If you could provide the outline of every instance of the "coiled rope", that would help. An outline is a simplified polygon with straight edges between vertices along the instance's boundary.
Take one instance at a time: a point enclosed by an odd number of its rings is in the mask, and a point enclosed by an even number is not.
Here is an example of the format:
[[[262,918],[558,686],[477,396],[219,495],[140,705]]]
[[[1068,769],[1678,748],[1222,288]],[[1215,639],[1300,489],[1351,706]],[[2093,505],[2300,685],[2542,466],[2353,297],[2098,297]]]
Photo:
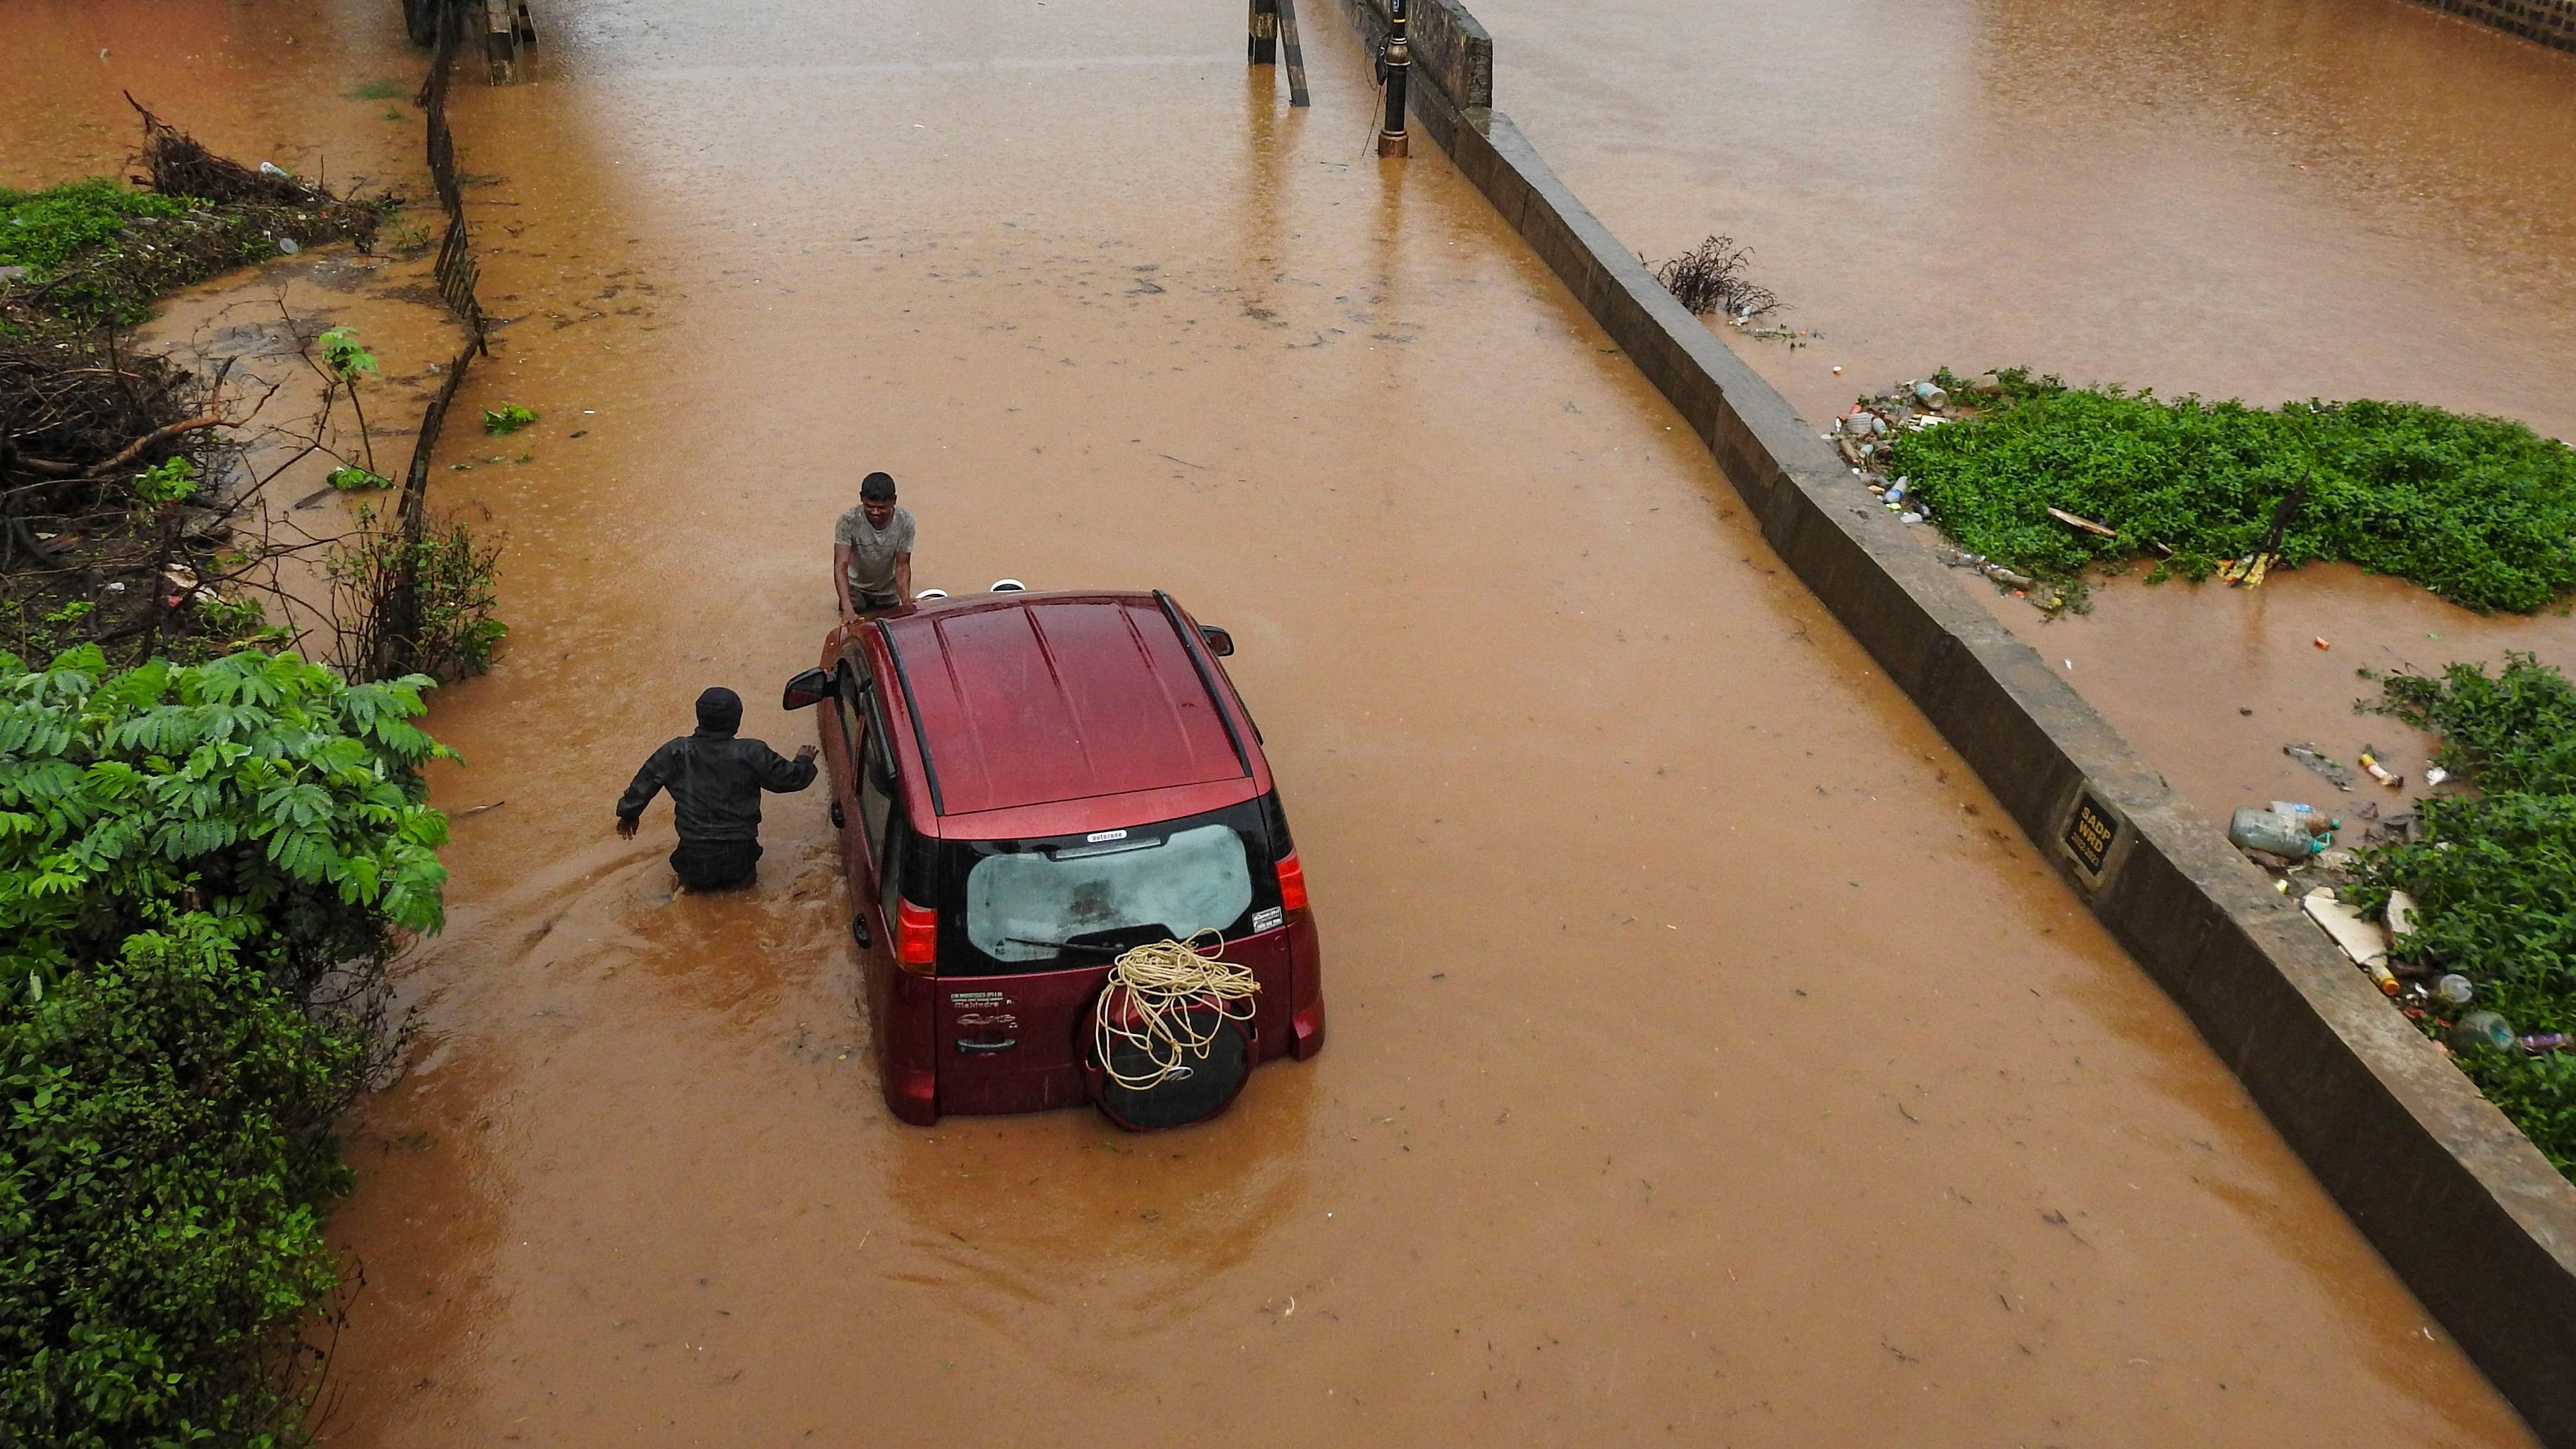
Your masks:
[[[1097,1057],[1107,1075],[1122,1088],[1142,1093],[1159,1085],[1182,1067],[1185,1054],[1204,1062],[1229,1020],[1249,1020],[1255,1012],[1249,1001],[1261,988],[1250,967],[1218,959],[1224,944],[1221,933],[1212,930],[1196,933],[1186,942],[1168,940],[1139,946],[1122,953],[1113,963],[1095,1017]],[[1120,1069],[1115,1051],[1122,1044],[1138,1049],[1150,1064],[1151,1070],[1134,1075]],[[1123,991],[1130,1023],[1112,1021],[1114,1005]],[[1193,1008],[1212,1003],[1218,1008],[1213,1019],[1193,1016]],[[1202,951],[1199,943],[1210,936],[1215,939]]]

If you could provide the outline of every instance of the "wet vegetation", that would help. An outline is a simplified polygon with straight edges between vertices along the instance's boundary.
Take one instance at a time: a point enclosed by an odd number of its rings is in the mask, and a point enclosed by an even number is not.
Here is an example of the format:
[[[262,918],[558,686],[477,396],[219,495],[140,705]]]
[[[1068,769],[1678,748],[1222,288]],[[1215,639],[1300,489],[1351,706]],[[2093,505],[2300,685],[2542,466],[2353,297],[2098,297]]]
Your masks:
[[[18,271],[0,291],[0,559],[0,649],[39,659],[87,642],[130,664],[155,656],[195,662],[253,645],[279,647],[295,641],[269,624],[278,557],[316,543],[273,544],[256,525],[258,479],[219,438],[234,414],[220,367],[204,377],[134,349],[122,329],[168,290],[304,242],[346,237],[363,249],[372,241],[385,202],[337,195],[294,177],[217,157],[177,129],[146,112],[140,161],[154,189],[140,192],[96,177],[33,193],[6,193],[0,240]],[[366,520],[323,561],[331,578],[432,564],[403,594],[339,592],[337,602],[367,611],[343,615],[327,649],[355,678],[385,671],[388,621],[373,611],[395,602],[404,608],[400,670],[423,668],[446,680],[482,671],[503,629],[492,617],[495,547],[448,528],[428,537]],[[332,408],[345,404],[357,418],[357,456],[331,459],[330,486],[350,491],[387,487],[366,422],[363,385],[375,375],[376,359],[347,328],[305,338],[307,361],[326,383],[323,411],[308,427],[303,454],[323,450]]]
[[[1752,282],[1747,274],[1751,251],[1737,246],[1730,236],[1712,235],[1698,247],[1653,269],[1657,280],[1687,309],[1696,315],[1721,315],[1731,318],[1747,318],[1768,314],[1779,305],[1774,293]]]
[[[2478,664],[2453,664],[2441,677],[2401,674],[2377,678],[2384,693],[2374,707],[2444,737],[2436,761],[2475,787],[2475,793],[2434,796],[2422,802],[2420,838],[2369,847],[2360,853],[2361,905],[2375,912],[2392,888],[2405,890],[2418,901],[2417,928],[2396,947],[2398,959],[2467,976],[2476,988],[2475,1009],[2499,1012],[2519,1035],[2576,1032],[2576,687],[2561,671],[2516,653],[2494,674]],[[2576,1177],[2576,1052],[2510,1048],[2466,1050],[2459,1064],[2562,1171]],[[2443,1031],[2450,1023],[2428,1017],[2427,1029]]]
[[[2154,559],[2151,581],[2175,573],[2197,580],[2261,551],[2283,568],[2326,559],[2403,577],[2473,610],[2529,612],[2548,607],[2576,588],[2576,451],[2519,423],[2388,401],[2290,403],[2272,410],[2105,387],[2077,388],[2014,368],[1995,373],[1992,384],[1970,383],[1943,370],[1936,380],[1977,411],[1947,425],[1902,432],[1890,442],[1883,469],[1906,478],[1942,528],[1968,550],[2040,578],[2073,580],[2090,567]],[[2050,515],[2053,508],[2105,525],[2099,535]]]
[[[309,1336],[330,1331],[341,1267],[320,1232],[319,1206],[349,1184],[332,1122],[391,1054],[384,969],[405,938],[442,924],[444,818],[425,804],[420,766],[446,753],[418,728],[425,678],[351,686],[320,665],[252,651],[189,667],[158,661],[117,674],[93,645],[34,669],[0,655],[0,1272],[0,1443],[72,1446],[297,1444],[325,1353]]]
[[[151,188],[137,191],[109,178],[90,177],[34,192],[0,191],[0,268],[20,269],[0,276],[0,336],[77,342],[96,328],[138,324],[161,295],[232,268],[326,241],[348,238],[365,251],[396,198],[342,196],[277,170],[259,171],[210,154],[201,144],[137,106],[146,131],[141,156]]]

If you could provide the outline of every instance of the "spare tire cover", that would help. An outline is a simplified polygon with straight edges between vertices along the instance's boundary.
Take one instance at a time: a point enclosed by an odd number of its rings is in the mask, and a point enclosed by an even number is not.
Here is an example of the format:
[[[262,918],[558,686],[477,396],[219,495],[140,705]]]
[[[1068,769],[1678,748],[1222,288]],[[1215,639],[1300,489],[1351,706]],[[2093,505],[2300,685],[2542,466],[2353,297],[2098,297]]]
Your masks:
[[[1134,1130],[1152,1131],[1188,1125],[1218,1115],[1238,1095],[1248,1077],[1251,1052],[1241,1022],[1227,1017],[1215,1002],[1203,1000],[1189,1006],[1186,1016],[1192,1035],[1215,1029],[1215,1037],[1204,1060],[1184,1051],[1179,1068],[1151,1087],[1141,1090],[1121,1085],[1109,1072],[1094,1068],[1095,1103],[1115,1123]],[[1134,1079],[1153,1075],[1154,1059],[1138,1044],[1122,1039],[1114,1042],[1112,1067]],[[1104,994],[1097,1008],[1116,1022],[1127,1016],[1124,991]]]

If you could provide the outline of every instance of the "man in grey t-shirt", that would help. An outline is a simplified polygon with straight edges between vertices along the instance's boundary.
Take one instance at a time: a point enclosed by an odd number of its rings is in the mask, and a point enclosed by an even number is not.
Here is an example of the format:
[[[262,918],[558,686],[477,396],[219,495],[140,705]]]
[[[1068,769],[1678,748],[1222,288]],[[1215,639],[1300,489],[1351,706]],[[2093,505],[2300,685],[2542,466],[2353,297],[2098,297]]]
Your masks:
[[[911,558],[916,526],[909,512],[897,506],[895,482],[888,473],[872,472],[862,482],[860,504],[840,516],[835,527],[834,570],[842,618],[901,607],[912,595]]]

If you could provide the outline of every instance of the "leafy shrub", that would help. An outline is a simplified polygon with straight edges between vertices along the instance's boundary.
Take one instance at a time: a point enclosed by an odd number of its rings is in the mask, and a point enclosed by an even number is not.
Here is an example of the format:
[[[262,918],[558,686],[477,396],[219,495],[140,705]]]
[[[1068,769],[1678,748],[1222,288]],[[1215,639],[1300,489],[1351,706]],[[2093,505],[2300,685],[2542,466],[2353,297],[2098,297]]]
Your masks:
[[[444,818],[426,805],[418,767],[447,753],[416,726],[425,678],[356,686],[296,657],[247,652],[193,667],[157,662],[111,676],[95,647],[82,647],[38,672],[0,655],[0,1443],[61,1446],[272,1445],[291,1435],[311,1360],[295,1336],[307,1308],[335,1287],[336,1265],[318,1230],[318,1204],[347,1180],[329,1129],[381,1049],[381,974],[401,932],[435,930],[442,922]]]
[[[2453,664],[2441,678],[2407,675],[2383,677],[2380,709],[2445,737],[2435,759],[2478,787],[2479,794],[2433,797],[2422,804],[2423,838],[2362,852],[2363,905],[2376,908],[2391,888],[2404,888],[2419,902],[2418,927],[2399,951],[2400,957],[2467,975],[2477,986],[2479,1007],[2502,1013],[2518,1032],[2576,1031],[2576,684],[2528,654],[2514,654],[2496,676],[2475,664]],[[2483,1053],[2460,1059],[2463,1069],[2564,1172],[2576,1177],[2576,1058]]]
[[[92,177],[29,193],[0,187],[0,265],[26,265],[37,280],[56,272],[80,250],[114,237],[136,219],[146,217],[173,218],[186,212],[186,202],[154,193],[133,191],[109,178]]]
[[[2171,402],[2115,388],[2080,388],[2006,369],[1991,407],[1977,417],[1897,436],[1889,454],[1889,471],[1909,476],[1943,528],[1967,548],[2027,572],[2058,578],[2170,549],[2160,567],[2197,579],[2260,548],[2283,500],[2305,489],[2278,546],[2284,565],[2330,559],[2409,579],[2469,608],[2531,612],[2576,588],[2576,451],[2512,421],[2458,415],[2423,405],[2369,401],[2289,404],[2272,411],[2187,397]],[[2114,538],[2076,530],[2048,517],[2051,505],[2114,527]],[[1969,385],[1944,371],[1939,378],[1957,394]]]
[[[508,628],[496,615],[499,543],[479,540],[464,522],[453,520],[423,530],[419,539],[408,539],[400,525],[382,526],[371,510],[361,506],[354,530],[333,546],[324,563],[335,594],[335,614],[343,620],[339,651],[342,669],[360,677],[394,668],[417,669],[440,681],[452,682],[486,673]]]

